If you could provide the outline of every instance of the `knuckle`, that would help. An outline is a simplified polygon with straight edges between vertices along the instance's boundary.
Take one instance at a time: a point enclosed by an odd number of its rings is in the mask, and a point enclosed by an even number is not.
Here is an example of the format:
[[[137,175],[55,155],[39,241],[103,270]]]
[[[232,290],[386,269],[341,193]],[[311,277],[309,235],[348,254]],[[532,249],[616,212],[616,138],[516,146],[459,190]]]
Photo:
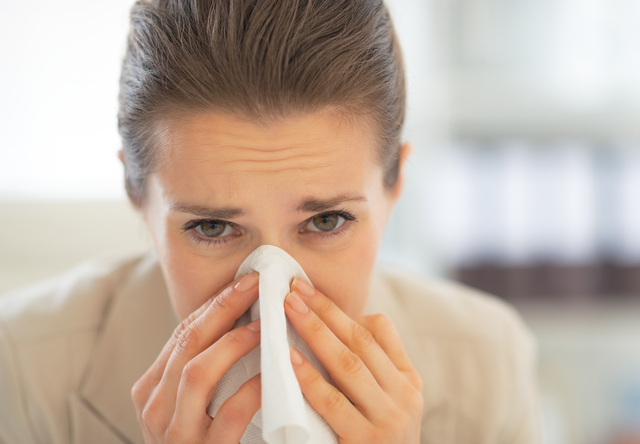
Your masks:
[[[384,331],[393,328],[393,324],[391,320],[387,315],[380,313],[371,316],[370,322],[372,330],[379,331]]]
[[[174,444],[203,442],[204,434],[202,428],[196,427],[187,427],[180,421],[176,421],[175,418],[170,423],[164,432],[162,438],[163,438],[162,443],[169,444]]]
[[[172,424],[168,428],[165,433],[165,442],[170,443],[178,443],[183,441],[183,437],[180,430]]]
[[[233,298],[229,298],[232,292],[230,287],[229,287],[216,296],[213,300],[211,304],[211,309],[215,311],[224,310],[228,308],[229,302],[234,300]]]
[[[313,373],[309,378],[308,376],[306,383],[310,388],[313,391],[317,391],[321,390],[321,388],[326,382],[320,373]]]
[[[134,406],[138,412],[142,410],[146,402],[147,394],[146,386],[143,380],[144,379],[140,379],[132,386],[130,394],[131,394],[131,398],[133,402]]]
[[[311,334],[317,335],[321,335],[325,334],[328,327],[326,325],[321,319],[317,318],[315,318],[315,319],[311,321],[308,330]]]
[[[246,407],[241,403],[230,397],[222,406],[215,417],[221,419],[224,423],[233,428],[242,427],[248,422],[246,418],[248,415]]]
[[[375,343],[374,335],[366,328],[358,323],[354,322],[351,328],[351,339],[355,345],[362,349],[368,348]]]
[[[408,421],[408,415],[404,412],[398,409],[392,409],[388,414],[387,419],[390,423],[395,425],[400,428],[405,428],[403,427]]]
[[[414,412],[418,411],[422,411],[424,403],[422,392],[415,387],[409,380],[405,384],[403,391],[403,397],[406,401],[406,405],[408,406],[408,410]]]
[[[362,369],[363,363],[361,359],[354,353],[346,348],[341,351],[338,357],[338,363],[345,373],[349,375],[356,375]]]
[[[173,339],[179,340],[183,332],[206,311],[211,304],[215,300],[211,297],[209,300],[186,318],[182,321],[179,324],[174,330],[173,335]]]
[[[179,325],[174,329],[173,336],[177,342],[179,340],[184,330],[190,325],[193,320],[191,315],[179,323]]]
[[[335,305],[333,301],[327,297],[322,297],[318,302],[317,309],[317,313],[321,316],[325,316],[331,314],[335,308]]]
[[[187,363],[183,369],[182,374],[182,378],[185,384],[191,388],[195,388],[202,387],[206,380],[208,372],[206,366],[196,359],[194,359]]]
[[[152,401],[146,405],[142,411],[141,418],[142,425],[147,432],[155,434],[160,431],[161,428],[160,423],[159,404]]]
[[[221,337],[220,341],[228,344],[233,347],[239,345],[243,343],[243,337],[244,337],[242,329],[235,329],[231,330]]]
[[[254,395],[256,395],[256,393],[259,397],[261,394],[261,382],[260,378],[255,378],[257,379],[252,379],[248,381],[247,380],[246,386],[247,384],[247,389]]]
[[[323,403],[326,411],[334,411],[342,409],[348,401],[346,397],[341,393],[337,390],[329,390],[325,397],[323,399]]]
[[[191,322],[182,332],[179,337],[176,347],[177,351],[187,355],[195,353],[198,349],[198,345],[200,341],[201,331],[195,322]]]

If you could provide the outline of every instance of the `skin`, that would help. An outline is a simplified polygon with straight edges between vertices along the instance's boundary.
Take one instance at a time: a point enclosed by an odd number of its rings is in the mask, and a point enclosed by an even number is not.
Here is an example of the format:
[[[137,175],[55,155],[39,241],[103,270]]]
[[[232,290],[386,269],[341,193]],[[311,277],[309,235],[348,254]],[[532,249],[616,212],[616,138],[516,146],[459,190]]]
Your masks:
[[[339,389],[327,384],[307,362],[292,350],[292,361],[304,395],[345,442],[418,442],[422,404],[420,378],[412,367],[390,321],[385,316],[361,316],[368,297],[373,267],[387,219],[402,190],[402,168],[398,184],[389,190],[383,186],[383,172],[374,157],[377,142],[373,125],[365,118],[345,119],[335,109],[259,123],[228,114],[207,113],[163,119],[158,126],[160,156],[157,171],[147,178],[147,199],[139,209],[149,227],[175,312],[182,322],[156,361],[131,390],[146,442],[238,442],[260,403],[259,377],[250,380],[224,404],[214,420],[204,412],[219,380],[235,362],[259,343],[259,323],[231,330],[233,323],[258,298],[256,273],[233,280],[239,264],[257,247],[266,243],[282,248],[299,262],[316,288],[313,292],[292,283],[293,294],[285,302],[286,315],[335,380]],[[401,147],[401,166],[409,152],[408,144]],[[201,223],[217,219],[216,232]],[[343,201],[326,203],[339,197]]]

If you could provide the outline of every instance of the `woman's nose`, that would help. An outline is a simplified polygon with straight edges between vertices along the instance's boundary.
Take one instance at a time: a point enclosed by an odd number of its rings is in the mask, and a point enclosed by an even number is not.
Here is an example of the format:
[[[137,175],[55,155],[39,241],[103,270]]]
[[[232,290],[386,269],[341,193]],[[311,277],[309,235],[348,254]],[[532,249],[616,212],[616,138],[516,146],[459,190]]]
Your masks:
[[[270,232],[259,233],[259,234],[256,238],[256,245],[254,245],[254,249],[262,245],[269,245],[274,246],[280,248],[285,251],[289,254],[293,256],[292,252],[293,248],[293,243],[286,235],[282,233]]]

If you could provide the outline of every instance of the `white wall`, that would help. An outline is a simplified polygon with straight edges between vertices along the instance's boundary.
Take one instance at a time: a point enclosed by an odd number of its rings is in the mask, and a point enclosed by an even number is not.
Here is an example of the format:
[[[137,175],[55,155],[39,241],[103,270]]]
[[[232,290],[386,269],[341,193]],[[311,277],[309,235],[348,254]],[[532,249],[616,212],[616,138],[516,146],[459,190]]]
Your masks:
[[[119,66],[124,53],[129,8],[133,0],[86,1],[74,0],[1,1],[0,4],[0,115],[0,201],[19,201],[25,199],[123,199],[122,174],[117,155],[120,144],[116,124]]]

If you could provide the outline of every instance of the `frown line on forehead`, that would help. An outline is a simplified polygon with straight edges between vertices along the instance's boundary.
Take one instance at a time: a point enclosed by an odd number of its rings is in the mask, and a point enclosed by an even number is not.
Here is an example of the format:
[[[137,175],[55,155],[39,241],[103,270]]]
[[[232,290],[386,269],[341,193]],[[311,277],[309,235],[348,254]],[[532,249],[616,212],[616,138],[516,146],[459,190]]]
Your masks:
[[[313,198],[304,200],[295,210],[297,212],[320,212],[328,210],[336,206],[341,203],[348,202],[364,202],[368,200],[362,195],[340,195],[333,198],[327,199],[313,199]]]
[[[237,207],[213,207],[195,204],[181,203],[177,203],[170,206],[172,211],[192,214],[199,217],[210,219],[231,219],[240,217],[248,214],[245,209]],[[341,195],[327,199],[318,199],[312,198],[306,199],[297,206],[294,211],[300,213],[315,213],[325,211],[333,208],[342,203],[349,202],[367,202],[366,196],[355,195]]]

